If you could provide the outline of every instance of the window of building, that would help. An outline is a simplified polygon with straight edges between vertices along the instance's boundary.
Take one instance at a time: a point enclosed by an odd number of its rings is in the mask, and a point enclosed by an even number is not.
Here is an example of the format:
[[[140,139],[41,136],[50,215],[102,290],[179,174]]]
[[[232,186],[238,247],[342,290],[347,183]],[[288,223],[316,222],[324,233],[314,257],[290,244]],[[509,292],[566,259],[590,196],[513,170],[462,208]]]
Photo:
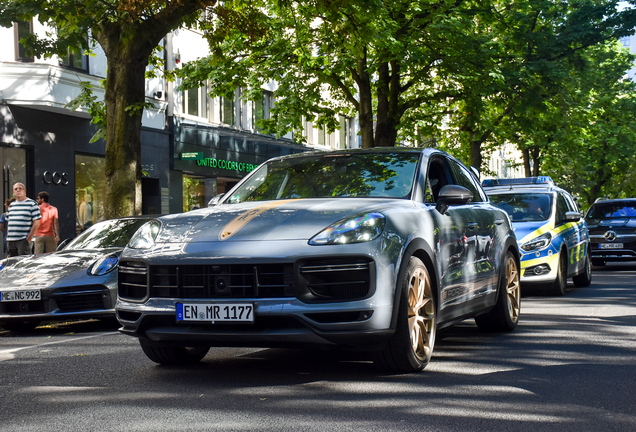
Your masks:
[[[14,23],[15,54],[17,61],[24,62],[34,62],[34,57],[27,55],[25,46],[19,40],[28,38],[33,31],[33,25],[31,20],[27,21],[21,21]]]
[[[65,67],[84,71],[88,71],[88,56],[84,54],[82,49],[72,48],[68,48],[67,55],[59,56],[59,65]]]
[[[208,116],[207,92],[205,86],[197,89],[182,90],[182,99],[183,101],[182,112],[189,115],[207,118]]]
[[[235,122],[235,105],[234,98],[225,97],[221,97],[220,100],[221,119],[221,123],[234,126]]]
[[[263,128],[259,126],[259,121],[266,120],[270,118],[270,112],[272,105],[272,92],[263,92],[263,97],[259,100],[254,102],[253,111],[253,121],[254,127],[257,132],[263,132]]]
[[[106,192],[105,157],[91,156],[76,154],[75,159],[76,227],[76,231],[79,233],[99,221],[104,220],[104,210],[103,206]]]

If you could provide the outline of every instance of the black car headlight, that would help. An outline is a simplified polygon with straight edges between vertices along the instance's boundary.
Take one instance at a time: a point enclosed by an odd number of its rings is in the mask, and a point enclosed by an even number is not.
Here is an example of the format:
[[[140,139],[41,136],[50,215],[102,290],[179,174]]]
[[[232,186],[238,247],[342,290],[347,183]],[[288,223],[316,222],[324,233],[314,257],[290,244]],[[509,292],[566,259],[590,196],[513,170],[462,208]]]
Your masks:
[[[327,228],[309,240],[309,245],[322,245],[345,244],[358,243],[371,241],[377,238],[383,231],[385,224],[385,216],[379,213],[368,213],[343,220],[336,223]]]
[[[110,272],[114,270],[117,266],[119,259],[119,255],[106,255],[93,263],[93,265],[86,271],[90,275],[97,276],[101,276]]]
[[[138,231],[134,234],[129,243],[128,246],[132,248],[139,249],[144,249],[149,248],[153,246],[157,237],[161,227],[161,223],[156,220],[151,220],[140,227]]]
[[[543,249],[549,246],[551,242],[552,238],[551,234],[548,232],[533,239],[519,246],[521,249],[527,252],[535,251]]]

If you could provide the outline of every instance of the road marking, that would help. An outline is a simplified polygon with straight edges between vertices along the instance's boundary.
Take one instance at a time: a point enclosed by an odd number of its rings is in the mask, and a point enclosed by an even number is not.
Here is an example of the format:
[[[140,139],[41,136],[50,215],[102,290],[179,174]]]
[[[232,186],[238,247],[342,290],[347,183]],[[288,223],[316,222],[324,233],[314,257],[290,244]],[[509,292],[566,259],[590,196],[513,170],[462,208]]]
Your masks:
[[[111,335],[119,334],[119,332],[109,332],[95,335],[85,336],[62,340],[49,342],[33,345],[3,350],[0,350],[0,361],[10,360],[14,358],[13,354],[19,351],[27,349],[43,347],[44,346],[53,345],[81,340],[86,339],[104,336]]]

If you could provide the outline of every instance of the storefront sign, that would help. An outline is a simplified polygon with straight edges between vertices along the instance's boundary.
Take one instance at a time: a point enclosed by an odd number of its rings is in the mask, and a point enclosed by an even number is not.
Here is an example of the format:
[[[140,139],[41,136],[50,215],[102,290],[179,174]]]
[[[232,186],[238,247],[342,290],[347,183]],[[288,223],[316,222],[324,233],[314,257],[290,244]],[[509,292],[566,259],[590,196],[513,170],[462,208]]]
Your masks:
[[[196,161],[199,166],[203,166],[241,172],[250,172],[255,169],[258,165],[251,164],[223,159],[209,158],[205,158]]]
[[[61,173],[55,172],[52,173],[46,170],[43,174],[42,179],[45,184],[52,184],[59,185],[61,184],[65,186],[68,185],[69,181],[67,178],[69,174],[66,172]]]
[[[204,158],[203,152],[185,152],[181,153],[181,160],[200,160]]]

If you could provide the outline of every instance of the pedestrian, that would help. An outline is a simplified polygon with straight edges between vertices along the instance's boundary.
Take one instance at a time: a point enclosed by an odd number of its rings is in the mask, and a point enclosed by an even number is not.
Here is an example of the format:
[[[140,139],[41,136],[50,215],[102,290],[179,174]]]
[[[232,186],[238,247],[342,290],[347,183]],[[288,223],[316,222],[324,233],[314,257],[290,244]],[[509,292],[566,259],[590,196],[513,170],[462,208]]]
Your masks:
[[[10,204],[7,214],[8,222],[8,228],[7,239],[9,256],[27,255],[32,253],[30,244],[40,224],[41,215],[38,204],[33,200],[26,197],[26,191],[25,186],[21,183],[15,183],[13,187],[13,193],[16,200]]]
[[[40,225],[35,235],[35,254],[54,252],[60,239],[59,236],[59,227],[58,212],[57,208],[49,204],[49,194],[45,191],[38,193],[36,200],[39,206],[41,217]]]
[[[8,220],[6,214],[8,210],[9,205],[16,199],[14,198],[10,198],[5,201],[4,206],[5,212],[0,215],[0,229],[3,233],[3,249],[4,253],[8,253],[7,238],[7,232]]]

